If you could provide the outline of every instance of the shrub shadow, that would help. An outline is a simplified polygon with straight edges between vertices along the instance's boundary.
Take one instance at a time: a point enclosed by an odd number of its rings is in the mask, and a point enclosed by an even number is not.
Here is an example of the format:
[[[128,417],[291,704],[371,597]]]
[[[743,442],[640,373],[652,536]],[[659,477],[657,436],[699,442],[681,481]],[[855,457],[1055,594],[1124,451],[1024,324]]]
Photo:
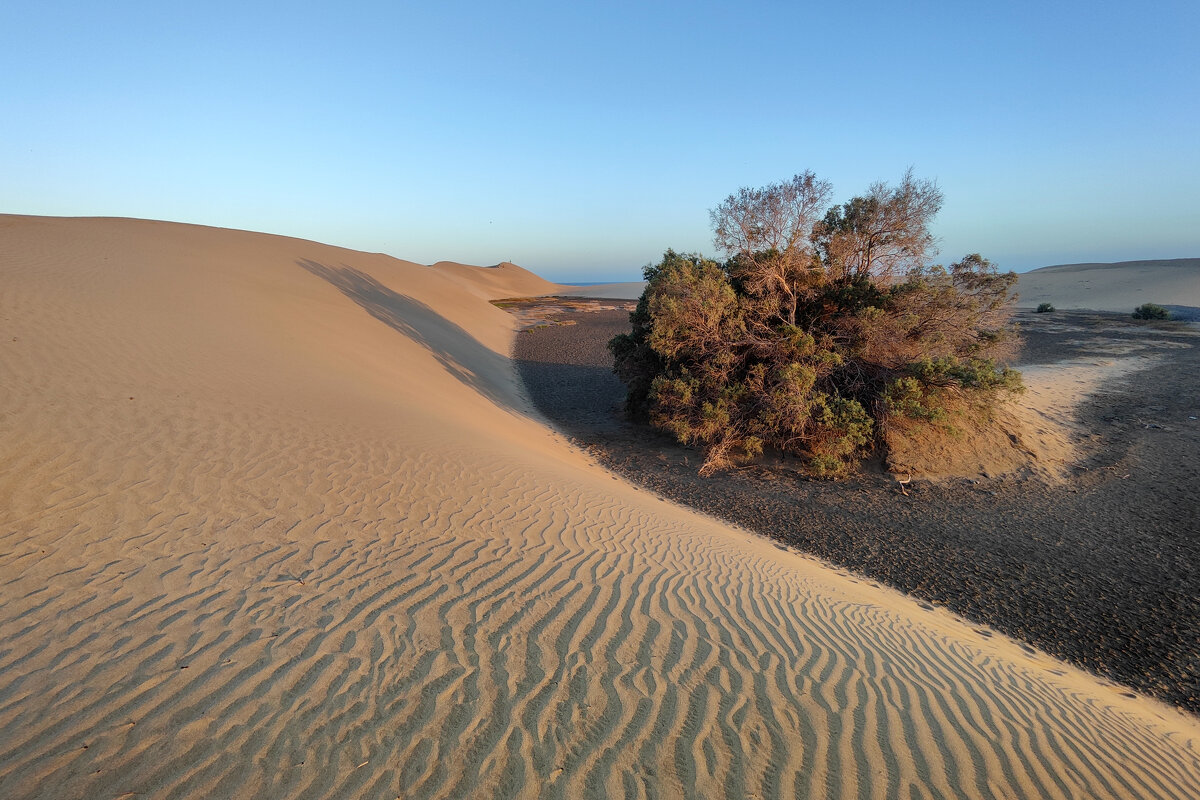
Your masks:
[[[515,358],[514,363],[535,407],[556,427],[569,435],[585,438],[599,434],[613,435],[624,431],[626,425],[623,413],[625,387],[609,368],[567,363],[554,363],[528,358]]]

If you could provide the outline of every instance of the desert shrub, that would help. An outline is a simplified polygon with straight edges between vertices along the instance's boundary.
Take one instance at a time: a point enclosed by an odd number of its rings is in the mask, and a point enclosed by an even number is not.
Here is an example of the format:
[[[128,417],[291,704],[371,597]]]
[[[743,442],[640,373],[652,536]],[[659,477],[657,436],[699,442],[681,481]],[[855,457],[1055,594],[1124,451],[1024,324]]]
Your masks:
[[[1044,313],[1057,311],[1051,303],[1043,302],[1037,307],[1036,312],[1039,313]]]
[[[1165,320],[1170,319],[1170,312],[1165,308],[1159,305],[1152,303],[1145,303],[1137,308],[1132,314],[1133,319],[1152,320]]]
[[[808,173],[783,183],[733,194],[712,213],[716,244],[730,254],[725,262],[668,250],[660,263],[645,268],[647,287],[631,317],[632,330],[610,341],[616,372],[628,387],[628,412],[705,451],[702,475],[727,468],[771,450],[799,455],[815,477],[844,477],[871,448],[884,443],[889,417],[905,418],[906,424],[944,425],[952,408],[989,407],[1004,395],[1021,389],[1019,374],[998,364],[1013,352],[1015,337],[1010,321],[1015,274],[1002,273],[976,253],[948,267],[925,264],[932,240],[927,228],[942,200],[937,187],[906,175],[899,186],[873,185],[868,194],[820,215],[830,187]]]

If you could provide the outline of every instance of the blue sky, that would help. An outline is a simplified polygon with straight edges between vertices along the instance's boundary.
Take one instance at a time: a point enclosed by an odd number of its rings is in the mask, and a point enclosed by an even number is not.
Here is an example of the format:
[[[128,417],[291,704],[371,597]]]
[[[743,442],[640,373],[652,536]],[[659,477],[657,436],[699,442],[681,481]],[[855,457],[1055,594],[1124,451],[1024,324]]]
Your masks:
[[[429,263],[443,258],[487,265],[508,259],[562,281],[631,280],[666,248],[712,252],[707,211],[740,186],[761,186],[809,169],[833,183],[839,201],[862,192],[875,180],[897,180],[910,165],[918,177],[936,179],[946,196],[936,227],[946,263],[974,250],[1018,271],[1054,263],[1200,256],[1200,3],[904,3],[526,3],[171,4],[147,3],[9,2],[0,13],[0,212],[147,217],[288,234]]]

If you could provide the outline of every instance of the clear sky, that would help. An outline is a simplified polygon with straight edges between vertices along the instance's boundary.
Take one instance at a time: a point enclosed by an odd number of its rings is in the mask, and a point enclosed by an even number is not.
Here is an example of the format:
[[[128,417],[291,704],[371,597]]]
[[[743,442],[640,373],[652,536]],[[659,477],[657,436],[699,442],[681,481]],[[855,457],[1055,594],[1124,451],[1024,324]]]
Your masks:
[[[908,167],[941,186],[946,201],[936,226],[946,263],[974,250],[1016,271],[1055,263],[1200,256],[1200,2],[1010,2],[430,2],[426,3],[44,2],[3,3],[0,19],[0,212],[147,217],[282,233],[429,263],[443,258],[485,265],[509,259],[557,281],[632,280],[667,247],[713,253],[707,211],[740,186],[760,186],[811,168],[845,201],[877,179],[896,181]]]

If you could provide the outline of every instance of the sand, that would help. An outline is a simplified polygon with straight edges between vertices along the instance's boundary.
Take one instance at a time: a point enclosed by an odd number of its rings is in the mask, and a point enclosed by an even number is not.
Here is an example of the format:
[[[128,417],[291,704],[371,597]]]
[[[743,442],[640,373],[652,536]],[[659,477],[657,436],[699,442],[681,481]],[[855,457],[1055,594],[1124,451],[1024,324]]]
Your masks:
[[[553,287],[512,265],[430,267],[283,237],[142,220],[1,217],[0,233],[0,797],[179,797],[1194,797],[1200,794],[1200,723],[889,590],[869,585],[616,479],[550,429],[522,392],[509,358],[514,320],[487,299],[552,292]]]

